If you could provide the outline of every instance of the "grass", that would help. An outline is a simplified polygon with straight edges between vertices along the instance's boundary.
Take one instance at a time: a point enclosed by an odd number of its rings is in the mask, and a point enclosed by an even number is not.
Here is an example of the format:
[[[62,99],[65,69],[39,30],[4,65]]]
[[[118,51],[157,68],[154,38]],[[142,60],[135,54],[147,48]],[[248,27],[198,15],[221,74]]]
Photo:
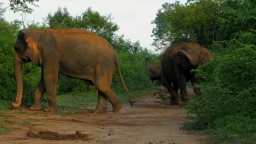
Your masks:
[[[58,107],[61,108],[68,108],[68,109],[72,108],[76,108],[80,106],[87,106],[96,105],[97,101],[97,94],[95,93],[81,93],[75,94],[77,93],[70,93],[72,94],[68,94],[58,95],[57,98]]]
[[[1,116],[0,121],[0,135],[3,134],[5,134],[9,132],[10,130],[8,127],[8,125],[12,122],[5,119],[5,118],[7,114],[6,115],[6,111],[7,109],[3,106],[7,104],[3,104],[1,101],[0,106],[1,107],[0,114],[0,118]]]
[[[97,104],[98,95],[97,92],[92,92],[88,93],[73,93],[58,95],[57,98],[58,108],[59,108],[71,109],[83,106],[96,106]],[[129,103],[129,98],[126,93],[123,92],[123,90],[117,90],[115,91],[118,97],[125,103]],[[132,91],[128,94],[133,98],[136,98],[146,92],[144,91]]]
[[[9,128],[8,128],[5,126],[0,124],[0,136],[2,134],[6,134],[6,133],[10,132]]]
[[[24,119],[21,124],[24,125],[31,125],[40,120],[32,118],[26,118],[28,119]]]

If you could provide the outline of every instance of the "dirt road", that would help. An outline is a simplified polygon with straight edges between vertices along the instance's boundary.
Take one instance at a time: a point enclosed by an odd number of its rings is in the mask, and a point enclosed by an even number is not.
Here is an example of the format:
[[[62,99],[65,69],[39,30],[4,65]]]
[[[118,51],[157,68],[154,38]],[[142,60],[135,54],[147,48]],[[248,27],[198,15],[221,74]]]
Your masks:
[[[8,134],[0,135],[0,143],[11,144],[73,144],[81,143],[96,144],[197,144],[206,143],[207,138],[206,136],[194,134],[180,129],[183,123],[189,120],[186,111],[179,106],[173,106],[169,105],[169,100],[156,99],[156,95],[148,94],[137,99],[135,105],[132,107],[128,104],[123,107],[120,112],[116,113],[109,112],[105,114],[95,114],[88,112],[88,108],[81,108],[72,112],[65,110],[61,110],[56,114],[52,114],[41,112],[33,112],[25,110],[17,110],[8,112],[8,114],[2,117],[9,125],[11,130]],[[95,108],[89,108],[92,110]]]

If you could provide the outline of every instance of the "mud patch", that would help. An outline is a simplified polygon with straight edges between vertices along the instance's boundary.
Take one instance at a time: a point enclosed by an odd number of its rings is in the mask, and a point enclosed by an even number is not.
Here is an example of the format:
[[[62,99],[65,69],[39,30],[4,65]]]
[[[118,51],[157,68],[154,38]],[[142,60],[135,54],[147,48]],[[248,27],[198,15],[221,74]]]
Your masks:
[[[46,140],[79,140],[88,141],[89,139],[89,138],[88,134],[83,134],[79,131],[75,131],[77,132],[74,134],[70,134],[64,135],[66,134],[60,134],[57,132],[48,131],[44,131],[36,132],[28,131],[27,133],[27,137],[34,138],[38,138]]]

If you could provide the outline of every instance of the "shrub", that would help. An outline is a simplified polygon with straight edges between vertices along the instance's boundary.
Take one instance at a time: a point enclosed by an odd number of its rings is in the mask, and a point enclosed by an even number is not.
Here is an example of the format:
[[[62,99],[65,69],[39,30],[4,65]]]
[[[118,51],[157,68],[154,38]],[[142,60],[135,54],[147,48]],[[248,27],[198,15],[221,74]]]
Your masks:
[[[191,100],[186,107],[189,113],[195,114],[196,116],[193,122],[185,126],[188,128],[204,130],[212,130],[219,136],[225,135],[224,139],[232,140],[238,138],[242,135],[252,135],[256,133],[256,106],[256,98],[255,94],[256,88],[256,47],[253,45],[244,45],[240,44],[238,48],[234,49],[233,46],[225,51],[226,53],[218,53],[218,55],[214,54],[214,60],[198,69],[198,73],[202,80],[200,87],[202,87],[204,94],[200,97],[196,97]]]

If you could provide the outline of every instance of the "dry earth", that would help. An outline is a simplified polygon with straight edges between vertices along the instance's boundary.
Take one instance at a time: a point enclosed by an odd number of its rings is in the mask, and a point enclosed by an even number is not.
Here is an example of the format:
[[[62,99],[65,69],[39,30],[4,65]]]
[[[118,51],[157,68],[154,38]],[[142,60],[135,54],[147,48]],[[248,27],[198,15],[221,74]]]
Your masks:
[[[190,132],[184,131],[180,129],[183,123],[189,121],[186,111],[179,106],[175,106],[169,105],[169,99],[159,99],[159,94],[150,93],[142,96],[138,99],[133,107],[127,104],[122,108],[120,112],[116,113],[109,112],[105,114],[94,114],[91,112],[94,108],[93,107],[87,108],[81,107],[75,111],[61,110],[55,114],[51,114],[43,112],[33,112],[26,110],[13,110],[9,112],[4,116],[0,117],[3,120],[8,123],[11,130],[8,134],[0,135],[0,143],[11,144],[70,144],[74,143],[103,144],[199,144],[207,142],[207,136],[197,134]]]

